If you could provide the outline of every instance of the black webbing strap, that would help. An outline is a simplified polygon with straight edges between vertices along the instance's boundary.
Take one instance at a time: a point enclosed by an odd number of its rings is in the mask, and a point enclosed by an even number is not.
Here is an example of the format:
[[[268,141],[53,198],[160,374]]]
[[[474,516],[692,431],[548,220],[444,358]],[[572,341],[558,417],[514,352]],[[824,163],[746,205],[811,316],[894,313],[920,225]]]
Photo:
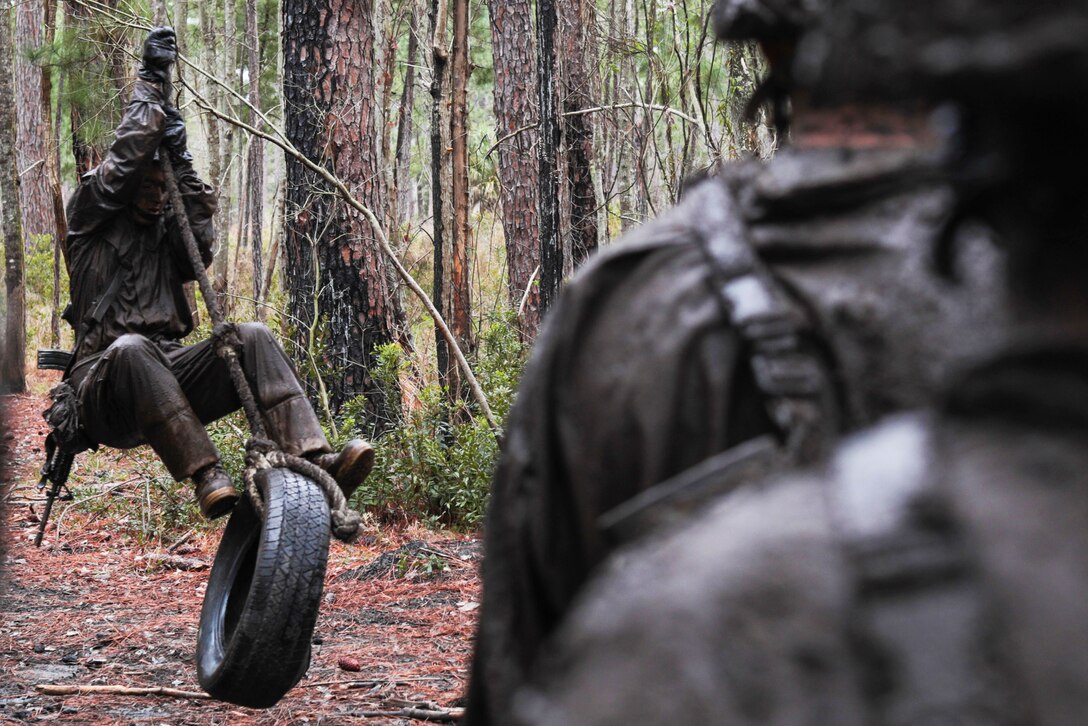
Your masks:
[[[100,324],[106,313],[116,297],[121,285],[123,267],[119,265],[111,281],[91,312],[90,317],[96,324]]]
[[[778,430],[787,453],[801,461],[812,461],[823,452],[832,432],[837,430],[837,416],[828,403],[833,401],[830,378],[825,365],[810,340],[812,325],[755,253],[749,240],[746,223],[724,180],[710,179],[689,191],[690,202],[699,213],[693,217],[703,252],[713,272],[712,284],[725,316],[744,342],[756,385],[763,396],[768,413]]]

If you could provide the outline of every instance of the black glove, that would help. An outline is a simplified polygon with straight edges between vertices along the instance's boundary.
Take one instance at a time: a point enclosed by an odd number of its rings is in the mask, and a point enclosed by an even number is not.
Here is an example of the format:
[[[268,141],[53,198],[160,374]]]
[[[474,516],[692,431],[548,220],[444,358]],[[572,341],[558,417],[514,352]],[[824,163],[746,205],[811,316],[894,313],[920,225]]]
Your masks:
[[[187,134],[185,124],[179,110],[172,106],[165,106],[165,130],[161,142],[161,147],[170,153],[171,160],[175,163],[192,163],[192,158],[187,149]]]
[[[144,80],[161,83],[168,81],[170,77],[170,68],[176,62],[177,56],[176,34],[171,27],[158,27],[151,31],[144,43],[143,52],[143,61],[137,75]]]

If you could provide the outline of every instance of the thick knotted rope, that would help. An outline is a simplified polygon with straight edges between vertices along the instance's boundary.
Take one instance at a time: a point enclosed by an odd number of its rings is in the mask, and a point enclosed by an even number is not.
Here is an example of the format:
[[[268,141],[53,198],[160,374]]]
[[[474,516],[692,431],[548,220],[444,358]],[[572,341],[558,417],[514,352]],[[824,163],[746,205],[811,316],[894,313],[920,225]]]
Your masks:
[[[170,155],[164,152],[161,157],[169,198],[175,212],[179,230],[213,325],[212,343],[216,352],[225,362],[243,407],[253,438],[247,445],[246,489],[259,515],[264,519],[264,506],[255,482],[256,471],[279,466],[295,471],[320,485],[330,506],[332,534],[346,543],[358,536],[361,521],[358,513],[348,509],[345,499],[334,479],[321,468],[303,459],[285,454],[267,439],[260,411],[239,359],[243,346],[236,327],[226,321],[217,304],[218,295],[208,279],[200,250],[190,224]],[[164,89],[164,96],[169,99],[173,92],[168,79]]]
[[[359,513],[349,508],[342,491],[332,476],[321,467],[305,459],[284,453],[271,441],[254,438],[247,442],[246,468],[244,475],[246,491],[259,515],[264,518],[264,503],[256,482],[256,475],[259,471],[274,468],[283,468],[291,470],[315,482],[321,487],[330,508],[332,534],[341,541],[352,542],[358,537],[362,525]]]

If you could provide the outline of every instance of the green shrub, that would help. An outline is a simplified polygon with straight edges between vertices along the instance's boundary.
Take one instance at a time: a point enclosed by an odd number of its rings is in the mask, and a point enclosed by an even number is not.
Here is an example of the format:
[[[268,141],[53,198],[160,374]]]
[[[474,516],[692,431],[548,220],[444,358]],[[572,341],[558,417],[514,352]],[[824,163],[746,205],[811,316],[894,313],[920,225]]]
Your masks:
[[[485,513],[491,477],[499,451],[496,438],[475,402],[460,400],[451,403],[447,391],[435,383],[420,391],[418,407],[404,413],[401,421],[376,441],[377,459],[375,469],[354,502],[375,512],[382,518],[402,517],[419,518],[431,523],[463,528],[477,525]],[[494,320],[482,334],[480,348],[474,368],[493,412],[500,422],[504,421],[513,402],[516,385],[524,364],[525,352],[518,339],[516,323],[508,316]],[[379,349],[375,378],[388,390],[393,390],[406,365],[401,349],[394,344]],[[349,432],[352,427],[346,424],[342,429]]]

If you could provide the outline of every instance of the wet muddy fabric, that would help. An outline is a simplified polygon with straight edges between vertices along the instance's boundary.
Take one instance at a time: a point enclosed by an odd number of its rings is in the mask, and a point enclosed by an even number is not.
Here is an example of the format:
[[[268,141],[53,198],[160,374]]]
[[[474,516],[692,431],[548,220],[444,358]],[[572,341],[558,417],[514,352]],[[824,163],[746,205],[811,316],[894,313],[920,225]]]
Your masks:
[[[194,328],[183,285],[196,277],[171,208],[154,224],[140,225],[130,213],[144,171],[160,145],[166,120],[160,86],[138,79],[133,98],[117,130],[117,137],[102,163],[84,177],[68,204],[72,321],[76,329],[77,347],[71,382],[78,392],[82,425],[93,442],[121,448],[150,443],[175,478],[183,479],[220,458],[203,425],[241,407],[226,367],[207,341],[185,347],[179,341]],[[241,359],[271,437],[287,452],[297,455],[329,449],[319,423],[305,396],[291,363],[271,333],[262,325],[243,325],[238,327],[243,343]],[[183,158],[174,164],[187,213],[206,266],[210,262],[216,196]]]
[[[140,335],[125,335],[113,342],[106,351],[84,360],[73,372],[72,381],[80,392],[81,414],[88,435],[97,442],[122,449],[149,443],[176,479],[186,479],[201,468],[219,461],[219,455],[203,426],[238,409],[241,405],[225,362],[215,354],[211,340],[185,347],[169,341],[156,343]],[[240,363],[251,385],[268,434],[286,453],[297,455],[330,450],[319,422],[302,391],[292,365],[268,328],[260,324],[243,324],[236,327],[242,342]]]
[[[715,454],[760,435],[776,433],[753,381],[746,350],[721,310],[693,221],[701,211],[689,199],[590,262],[569,284],[545,324],[524,377],[493,486],[485,532],[484,591],[467,715],[468,724],[509,723],[512,717],[510,698],[531,672],[542,644],[563,618],[583,584],[611,549],[596,526],[602,513]],[[927,250],[947,212],[950,197],[912,153],[786,150],[770,163],[730,166],[712,183],[727,184],[756,252],[807,311],[829,356],[846,429],[927,400],[939,378],[986,344],[994,326],[968,319],[993,317],[994,294],[976,289],[973,282],[990,279],[993,256],[983,252],[967,261],[969,284],[955,291],[933,282]]]
[[[1011,351],[956,381],[938,414],[902,416],[846,442],[821,473],[785,479],[729,497],[683,531],[613,559],[606,573],[589,586],[559,635],[538,683],[516,702],[523,722],[538,724],[704,723],[769,724],[899,724],[904,723],[1077,724],[1088,707],[1088,502],[1088,375],[1088,353],[1083,349],[1050,347]],[[875,648],[857,612],[858,585],[833,492],[844,487],[869,489],[853,501],[865,525],[879,531],[887,514],[881,502],[906,476],[933,482],[951,510],[931,527],[962,533],[966,563],[981,583],[973,605],[982,616],[967,625],[973,636],[953,642],[954,658],[970,666],[957,675],[948,658],[932,658],[949,643],[933,644],[962,605],[939,579],[883,590],[884,632],[894,634]],[[923,690],[908,680],[904,663],[926,663],[932,683]],[[945,579],[958,575],[937,562],[930,569]],[[894,707],[930,702],[925,714]],[[930,518],[934,510],[926,503],[914,516]],[[931,553],[915,549],[913,567]],[[929,609],[922,619],[906,617],[921,607]]]
[[[69,232],[67,240],[72,301],[71,320],[79,338],[77,359],[99,352],[120,336],[132,332],[152,338],[178,340],[192,331],[193,323],[182,285],[196,277],[180,234],[174,211],[168,208],[162,218],[152,225],[138,225],[129,210],[139,190],[142,176],[159,146],[165,126],[161,89],[155,84],[138,79],[133,97],[118,127],[115,140],[100,165],[86,174],[67,204]],[[205,262],[209,265],[214,235],[212,220],[216,205],[214,191],[197,177],[191,166],[183,164],[177,169],[180,187],[189,219]],[[113,302],[98,313],[102,320],[92,320],[98,304],[118,274],[120,284]]]

